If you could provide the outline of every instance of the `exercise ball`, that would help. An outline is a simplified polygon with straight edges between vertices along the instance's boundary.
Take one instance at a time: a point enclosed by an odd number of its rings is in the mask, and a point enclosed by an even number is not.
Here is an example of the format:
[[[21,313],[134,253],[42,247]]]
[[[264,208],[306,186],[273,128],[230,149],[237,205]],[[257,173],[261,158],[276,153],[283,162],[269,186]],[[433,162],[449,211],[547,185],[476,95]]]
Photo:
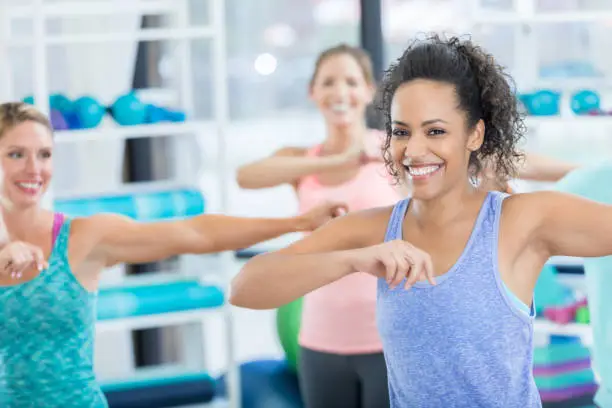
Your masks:
[[[50,113],[50,117],[49,118],[53,129],[58,131],[65,130],[69,129],[68,125],[64,117],[60,111],[55,109],[52,109]]]
[[[295,373],[291,370],[286,361],[280,360],[261,360],[244,363],[240,367],[241,397],[241,402],[240,406],[243,408],[302,408],[303,404],[299,389],[298,379]],[[217,380],[216,396],[227,396],[227,387],[224,375]]]
[[[124,126],[137,125],[146,123],[147,115],[147,105],[141,102],[133,92],[121,96],[116,100],[110,108],[110,112],[114,119],[117,123]]]
[[[83,127],[81,123],[80,119],[77,113],[73,110],[74,111],[63,113],[63,116],[67,124],[68,128],[73,130],[78,129],[82,129]]]
[[[301,298],[278,308],[276,315],[276,325],[278,337],[286,356],[287,361],[291,369],[297,370],[300,349],[298,340],[301,322],[302,308],[303,299]]]
[[[50,108],[55,109],[59,111],[63,114],[72,111],[74,107],[72,102],[66,95],[59,93],[55,93],[49,96],[49,100]]]
[[[612,331],[612,297],[609,290],[612,286],[612,256],[596,258],[584,258],[584,264],[589,316],[593,332],[593,341],[592,354],[595,368],[600,378],[600,386],[594,402],[599,406],[612,406],[612,352],[612,343],[609,336]],[[582,197],[606,204],[612,205],[612,161],[607,161],[602,163],[585,166],[571,172],[555,185],[556,190],[578,195]]]
[[[559,114],[560,97],[561,97],[560,93],[552,90],[539,90],[523,100],[530,114],[537,116],[550,116]]]
[[[601,110],[600,103],[600,98],[598,93],[594,91],[588,90],[582,90],[575,93],[571,95],[571,108],[573,112],[579,115],[590,114],[588,113],[598,112]]]
[[[105,107],[100,104],[97,100],[89,96],[84,96],[77,99],[74,103],[74,112],[78,118],[80,127],[86,129],[94,128],[100,124],[106,112]]]
[[[588,306],[582,306],[576,310],[576,322],[584,324],[589,324],[590,322],[590,318]]]
[[[59,93],[55,93],[50,95],[48,100],[49,106],[51,110],[56,110],[64,114],[73,111],[73,103],[68,97],[63,94]],[[35,104],[35,100],[33,96],[28,96],[21,100],[25,103],[33,105]]]

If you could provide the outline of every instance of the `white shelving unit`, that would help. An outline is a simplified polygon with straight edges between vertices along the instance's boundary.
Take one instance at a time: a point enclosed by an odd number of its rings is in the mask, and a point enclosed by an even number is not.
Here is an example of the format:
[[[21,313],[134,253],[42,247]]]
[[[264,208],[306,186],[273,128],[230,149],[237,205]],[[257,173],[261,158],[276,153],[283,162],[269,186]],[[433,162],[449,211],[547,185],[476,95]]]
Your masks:
[[[592,346],[593,336],[591,327],[587,324],[574,323],[564,324],[560,324],[544,320],[538,320],[537,318],[534,324],[534,329],[536,332],[545,333],[550,336],[551,335],[577,337],[579,337],[584,345],[588,347]],[[547,340],[544,340],[543,344],[547,344]]]
[[[191,120],[184,123],[169,123],[124,127],[106,121],[96,129],[61,131],[56,133],[56,144],[83,144],[87,142],[118,141],[135,138],[174,137],[177,144],[182,137],[215,138],[218,187],[213,193],[218,199],[218,206],[214,211],[225,212],[228,204],[225,137],[229,120],[227,82],[224,0],[208,0],[208,23],[204,25],[190,24],[190,0],[66,0],[62,1],[34,0],[27,2],[20,0],[0,0],[0,56],[10,55],[10,50],[25,47],[31,50],[33,58],[33,94],[37,108],[45,114],[50,114],[49,96],[53,91],[49,82],[49,47],[95,46],[109,44],[136,44],[142,41],[172,41],[177,45],[178,73],[178,105],[190,118],[194,111],[194,89],[190,40],[209,40],[211,45],[211,58],[213,62],[214,116],[210,121]],[[186,347],[202,351],[203,345],[204,323],[212,313],[223,320],[223,335],[227,344],[227,359],[228,403],[230,408],[238,408],[240,399],[239,372],[234,353],[233,325],[229,305],[218,309],[195,311],[99,322],[97,326],[97,334],[125,332],[138,329],[182,325],[191,326],[199,336]],[[111,17],[130,14],[136,18],[146,15],[164,15],[173,23],[173,27],[91,33],[63,34],[50,33],[48,29],[49,21],[65,19],[76,21],[82,18],[104,16]],[[11,33],[12,22],[17,19],[31,21],[32,32],[30,36],[16,36]],[[227,275],[232,263],[232,253],[224,253],[216,264],[221,270],[224,290],[228,287]],[[201,169],[185,169],[180,156],[176,162],[179,173],[197,175]],[[9,89],[11,82],[11,74],[9,69],[2,79]],[[52,208],[53,192],[45,196],[45,205]],[[11,99],[18,100],[25,96],[12,94]],[[188,262],[180,262],[183,268]],[[201,262],[198,271],[203,269]],[[191,270],[195,264],[190,262]]]
[[[541,51],[538,47],[536,39],[539,29],[556,25],[567,27],[567,23],[586,23],[604,26],[609,24],[612,19],[612,9],[606,4],[606,0],[579,1],[561,0],[552,8],[553,2],[545,2],[537,0],[518,0],[494,2],[483,0],[470,0],[470,20],[471,32],[477,32],[485,27],[503,27],[514,30],[515,68],[514,76],[521,87],[528,88],[533,88],[537,87],[570,90],[589,88],[612,87],[612,78],[591,77],[561,78],[539,78],[537,66]],[[599,67],[609,65],[602,61],[597,52],[591,52],[589,56],[593,62],[599,62]],[[583,40],[584,34],[577,34],[575,41]],[[570,117],[562,120],[574,119]]]

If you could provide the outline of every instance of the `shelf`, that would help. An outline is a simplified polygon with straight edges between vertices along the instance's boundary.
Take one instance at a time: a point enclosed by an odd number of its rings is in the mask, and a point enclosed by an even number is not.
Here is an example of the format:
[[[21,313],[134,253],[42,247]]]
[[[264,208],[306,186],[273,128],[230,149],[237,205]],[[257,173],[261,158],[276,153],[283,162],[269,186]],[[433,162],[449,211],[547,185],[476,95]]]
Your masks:
[[[576,91],[584,89],[593,89],[601,91],[604,91],[612,89],[612,79],[609,77],[604,75],[600,76],[595,75],[573,76],[564,76],[560,75],[556,76],[553,75],[549,76],[538,75],[538,76],[534,83],[527,86],[519,85],[519,89],[528,91],[540,89],[552,89],[568,95]]]
[[[480,13],[471,21],[475,24],[489,25],[494,24],[532,24],[555,23],[578,22],[608,22],[612,21],[612,11],[604,10],[582,11],[567,11],[551,12],[535,13],[527,15],[523,15],[513,12],[493,12],[489,11]]]
[[[591,326],[587,324],[573,323],[566,324],[564,325],[555,323],[545,320],[536,319],[534,323],[534,331],[536,332],[545,333],[549,335],[568,336],[573,336],[580,337],[586,346],[592,345],[593,337]]]
[[[580,266],[584,265],[584,259],[581,257],[558,256],[557,256],[553,257],[551,257],[547,263],[550,264],[554,265],[569,266]]]
[[[129,126],[109,125],[92,129],[80,130],[71,130],[55,132],[55,143],[72,143],[90,141],[117,140],[123,140],[139,138],[149,138],[169,136],[190,135],[195,135],[201,133],[205,128],[213,126],[210,122],[198,121],[192,121],[180,123],[165,123],[142,125]]]
[[[114,1],[88,0],[87,2],[79,1],[64,1],[53,4],[44,4],[41,11],[44,18],[64,18],[90,16],[135,14],[152,15],[176,13],[178,9],[175,4],[175,0],[124,0]],[[21,5],[9,7],[5,14],[9,19],[26,18],[33,18],[35,11],[34,5],[26,6]]]
[[[80,33],[57,35],[46,35],[42,42],[45,45],[64,45],[79,44],[110,43],[144,41],[186,40],[197,39],[210,39],[214,37],[216,31],[211,27],[198,27],[196,28],[165,28],[137,30],[120,33],[108,33],[90,34]],[[22,38],[18,39],[8,38],[6,43],[11,47],[18,47],[33,46],[37,41],[32,38]]]
[[[556,115],[554,116],[527,116],[525,119],[525,124],[529,126],[535,125],[550,124],[576,125],[580,125],[595,124],[599,126],[612,126],[612,115],[590,116],[585,115],[583,116],[568,116]]]
[[[223,306],[218,308],[204,309],[160,314],[119,319],[97,321],[95,327],[97,334],[116,331],[133,330],[138,330],[162,327],[167,327],[193,323],[201,323],[203,319],[212,314],[216,314],[220,313],[224,310]]]

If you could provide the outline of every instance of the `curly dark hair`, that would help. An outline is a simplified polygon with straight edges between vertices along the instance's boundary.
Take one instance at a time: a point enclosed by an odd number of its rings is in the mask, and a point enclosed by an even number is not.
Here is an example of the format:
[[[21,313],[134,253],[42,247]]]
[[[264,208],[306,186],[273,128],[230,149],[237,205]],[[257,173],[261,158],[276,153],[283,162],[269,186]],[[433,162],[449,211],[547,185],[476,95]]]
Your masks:
[[[513,80],[495,60],[493,56],[469,40],[463,40],[457,37],[443,38],[436,34],[432,34],[423,39],[418,39],[411,43],[401,56],[385,73],[378,97],[378,106],[382,111],[385,123],[386,139],[382,149],[385,162],[390,173],[398,180],[398,172],[393,163],[390,148],[392,134],[391,123],[391,106],[394,94],[401,85],[414,79],[424,79],[444,82],[454,85],[459,102],[459,108],[465,112],[468,129],[472,129],[481,118],[484,122],[485,128],[484,140],[480,149],[472,153],[469,167],[471,177],[479,177],[486,163],[492,168],[498,181],[506,181],[515,176],[517,163],[523,158],[518,147],[525,133],[525,126],[516,95],[513,90],[514,84]]]

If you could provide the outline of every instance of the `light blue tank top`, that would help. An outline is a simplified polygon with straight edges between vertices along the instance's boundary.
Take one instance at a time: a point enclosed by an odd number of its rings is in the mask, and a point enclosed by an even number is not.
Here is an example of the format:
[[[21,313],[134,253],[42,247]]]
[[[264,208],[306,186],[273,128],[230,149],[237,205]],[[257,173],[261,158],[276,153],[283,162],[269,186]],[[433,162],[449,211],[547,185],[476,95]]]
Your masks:
[[[17,285],[0,287],[0,406],[4,408],[69,408],[73,407],[104,408],[108,406],[95,378],[93,367],[93,351],[96,295],[85,290],[70,270],[67,254],[70,231],[70,219],[65,219],[55,240],[49,262],[49,267],[31,281]]]
[[[418,282],[407,292],[402,285],[392,291],[382,278],[378,283],[377,318],[388,370],[390,399],[392,408],[506,408],[515,407],[528,408],[541,407],[541,400],[532,374],[533,354],[533,304],[529,315],[519,310],[505,288],[499,274],[497,263],[497,251],[501,206],[505,193],[490,192],[484,202],[466,247],[455,265],[444,275],[437,277],[437,286],[432,286],[426,282]],[[385,240],[402,239],[402,224],[409,202],[407,198],[396,205],[391,216]]]

